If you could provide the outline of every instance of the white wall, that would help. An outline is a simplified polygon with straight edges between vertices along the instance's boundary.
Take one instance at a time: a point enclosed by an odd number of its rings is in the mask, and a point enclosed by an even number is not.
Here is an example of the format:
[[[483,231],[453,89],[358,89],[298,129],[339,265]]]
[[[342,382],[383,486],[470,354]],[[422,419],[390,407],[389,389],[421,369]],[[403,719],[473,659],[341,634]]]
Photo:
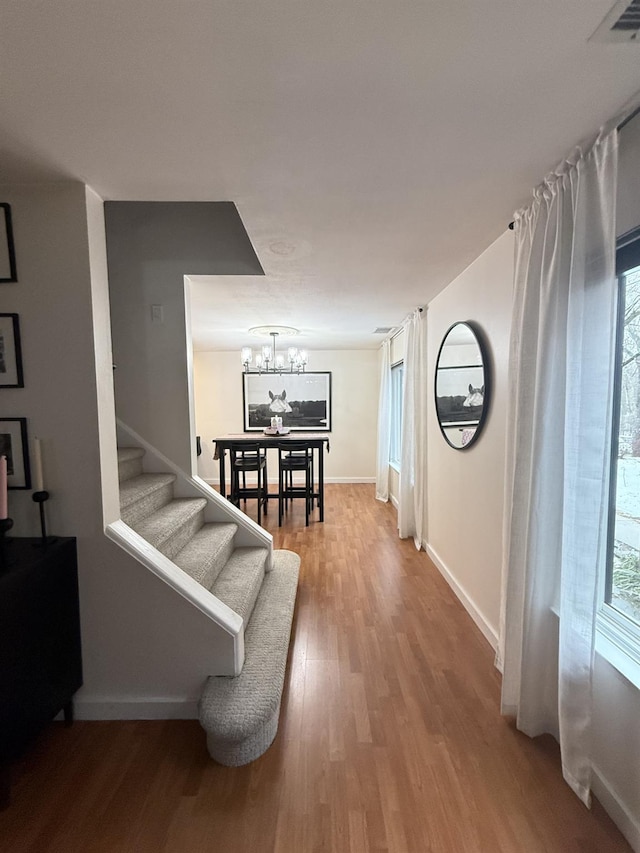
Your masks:
[[[313,351],[309,353],[310,370],[332,371],[332,430],[330,434],[330,452],[325,455],[325,482],[371,482],[375,481],[377,416],[379,372],[379,356],[377,350],[355,351]],[[239,352],[194,352],[194,363],[196,430],[201,437],[203,452],[198,461],[198,472],[206,481],[218,482],[218,463],[213,460],[213,439],[218,435],[243,432],[242,376]],[[269,468],[270,479],[277,478],[276,467],[273,463]]]
[[[2,412],[7,417],[27,417],[30,439],[37,435],[42,441],[45,487],[52,493],[46,507],[50,530],[63,535],[93,536],[102,526],[100,492],[99,456],[96,438],[97,422],[96,387],[85,187],[79,183],[65,183],[45,187],[2,188],[2,200],[11,203],[19,282],[0,286],[0,306],[2,311],[18,313],[20,318],[25,388],[2,390]],[[29,491],[10,491],[10,514],[15,520],[14,534],[21,536],[34,535],[38,532],[38,513]]]
[[[495,643],[499,626],[501,577],[504,473],[504,452],[509,342],[513,272],[513,233],[507,231],[452,283],[427,306],[428,393],[428,535],[429,553],[443,571],[449,574],[487,636]],[[482,331],[489,351],[491,386],[488,416],[478,440],[466,450],[457,450],[449,446],[442,435],[436,418],[433,387],[437,354],[444,336],[454,322],[472,320]]]
[[[0,311],[20,314],[25,385],[24,389],[2,389],[3,417],[27,417],[29,434],[42,439],[45,484],[51,495],[46,508],[50,533],[77,537],[84,686],[75,697],[78,718],[195,716],[198,697],[216,641],[216,627],[207,619],[104,536],[104,524],[118,516],[116,444],[103,208],[102,200],[80,183],[61,183],[32,187],[0,187],[0,199],[11,204],[19,282],[0,286]],[[9,491],[9,508],[16,536],[38,535],[38,511],[29,491]]]

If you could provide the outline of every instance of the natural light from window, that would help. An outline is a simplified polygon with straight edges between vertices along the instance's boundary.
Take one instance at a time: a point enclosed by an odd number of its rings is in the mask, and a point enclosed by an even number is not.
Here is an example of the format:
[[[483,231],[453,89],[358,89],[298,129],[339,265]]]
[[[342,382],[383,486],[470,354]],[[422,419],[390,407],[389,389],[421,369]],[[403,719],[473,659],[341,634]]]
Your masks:
[[[614,500],[614,528],[608,587],[607,603],[636,623],[640,623],[640,267],[622,275],[620,308],[624,311],[624,320],[621,328],[618,375],[619,405],[615,483],[612,496]]]
[[[389,456],[389,462],[395,467],[399,469],[400,461],[402,426],[402,396],[403,374],[403,363],[401,362],[391,367],[391,426]]]

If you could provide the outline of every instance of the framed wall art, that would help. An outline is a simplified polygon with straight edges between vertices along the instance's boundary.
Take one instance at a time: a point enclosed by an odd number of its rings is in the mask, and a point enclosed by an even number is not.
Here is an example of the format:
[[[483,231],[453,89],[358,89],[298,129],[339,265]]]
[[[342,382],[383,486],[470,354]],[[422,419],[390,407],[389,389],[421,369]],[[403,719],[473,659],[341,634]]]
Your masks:
[[[331,432],[331,372],[312,371],[300,373],[242,373],[243,391],[244,432],[262,431],[271,425],[271,417],[276,416],[282,417],[283,427],[288,428],[293,432]]]
[[[0,388],[20,388],[24,387],[20,338],[19,319],[17,314],[2,314],[0,316]]]
[[[30,489],[31,482],[28,449],[27,426],[26,418],[1,418],[0,423],[0,456],[7,456],[7,481],[9,489]]]
[[[0,282],[17,282],[17,276],[16,263],[10,205],[6,203],[0,203]]]

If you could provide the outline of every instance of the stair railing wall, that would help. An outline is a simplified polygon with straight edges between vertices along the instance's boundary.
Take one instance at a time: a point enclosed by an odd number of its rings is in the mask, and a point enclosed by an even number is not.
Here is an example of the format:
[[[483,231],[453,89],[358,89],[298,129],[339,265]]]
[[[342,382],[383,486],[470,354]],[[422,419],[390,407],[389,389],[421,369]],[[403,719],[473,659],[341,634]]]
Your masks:
[[[241,672],[244,662],[244,627],[242,618],[162,554],[125,523],[120,520],[108,525],[105,529],[106,536],[159,578],[203,614],[211,621],[213,630],[207,661],[208,669],[202,673],[203,679],[211,675],[237,675]]]
[[[267,548],[269,553],[265,570],[270,571],[272,566],[273,536],[213,489],[200,477],[188,475],[133,430],[117,418],[117,429],[118,445],[123,446],[130,442],[145,449],[144,470],[148,473],[170,472],[176,475],[174,490],[176,497],[199,497],[207,499],[207,506],[205,510],[205,521],[210,522],[234,522],[238,527],[235,539],[238,546],[255,546]]]

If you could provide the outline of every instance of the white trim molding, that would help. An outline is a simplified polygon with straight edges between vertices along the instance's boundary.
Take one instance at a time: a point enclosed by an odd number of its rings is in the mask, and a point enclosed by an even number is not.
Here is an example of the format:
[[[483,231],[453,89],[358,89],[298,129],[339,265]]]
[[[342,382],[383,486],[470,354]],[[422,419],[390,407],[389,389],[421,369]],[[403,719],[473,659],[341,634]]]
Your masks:
[[[475,603],[460,584],[458,582],[434,549],[427,543],[425,547],[426,553],[438,569],[484,636],[495,652],[498,646],[498,637],[497,633],[489,623]]]
[[[137,700],[124,698],[108,699],[74,700],[74,719],[91,721],[108,720],[173,720],[182,719],[187,720],[198,719],[198,699],[182,699],[157,697]]]
[[[604,604],[598,614],[596,636],[596,651],[603,657],[636,687],[640,689],[640,647],[638,626],[608,604]]]
[[[593,773],[592,782],[592,791],[608,814],[636,853],[640,853],[640,819],[632,814],[630,810],[607,781],[595,764],[592,768]]]

